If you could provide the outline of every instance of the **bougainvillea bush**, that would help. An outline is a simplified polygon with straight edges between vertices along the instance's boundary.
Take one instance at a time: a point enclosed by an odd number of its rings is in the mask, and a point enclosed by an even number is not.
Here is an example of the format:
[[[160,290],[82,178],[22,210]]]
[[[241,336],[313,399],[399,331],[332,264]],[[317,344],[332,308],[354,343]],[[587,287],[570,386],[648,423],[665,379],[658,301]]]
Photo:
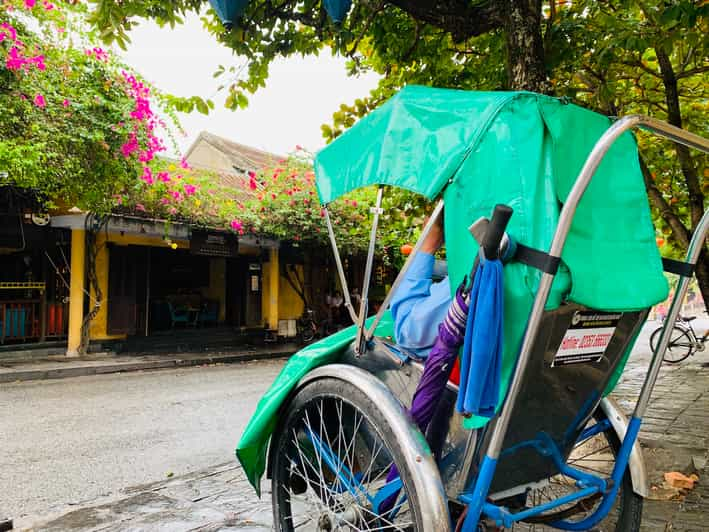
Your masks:
[[[214,172],[191,168],[187,163],[157,158],[151,164],[147,179],[142,179],[115,198],[119,208],[125,211],[204,226],[229,229],[240,235],[251,235],[298,242],[304,246],[329,244],[324,212],[317,197],[311,154],[299,148],[288,157],[271,166],[250,172],[236,180],[231,175],[227,178]],[[339,244],[344,252],[362,252],[368,244],[372,216],[369,209],[375,204],[376,190],[372,187],[356,191],[328,205],[333,228]],[[402,202],[401,192],[391,188],[384,195],[384,213],[381,218],[378,244],[382,250],[414,239],[420,226],[425,205],[407,200]]]
[[[0,6],[0,155],[0,169],[10,184],[34,190],[53,201],[104,213],[112,208],[114,194],[134,184],[145,160],[164,148],[150,132],[159,124],[145,116],[146,109],[140,93],[140,82],[104,50],[92,45],[86,34],[76,29],[80,24],[80,6],[74,6],[72,11],[64,4],[28,0],[5,1]],[[127,152],[134,145],[137,153]]]
[[[114,212],[142,215],[233,231],[240,235],[253,235],[317,245],[327,243],[327,228],[315,188],[311,154],[297,146],[290,157],[236,179],[189,167],[185,161],[166,159],[164,135],[180,126],[174,118],[166,125],[161,116],[174,117],[172,110],[179,108],[179,98],[159,93],[108,51],[96,46],[89,33],[83,30],[84,7],[79,3],[26,0],[5,0],[0,6],[0,156],[0,169],[10,184],[35,190],[53,202],[103,214]],[[376,191],[370,188],[356,192],[328,206],[338,241],[344,252],[359,252],[367,246]],[[412,240],[420,221],[421,205],[393,190],[385,196],[379,243],[385,249]],[[204,102],[202,113],[211,106]]]

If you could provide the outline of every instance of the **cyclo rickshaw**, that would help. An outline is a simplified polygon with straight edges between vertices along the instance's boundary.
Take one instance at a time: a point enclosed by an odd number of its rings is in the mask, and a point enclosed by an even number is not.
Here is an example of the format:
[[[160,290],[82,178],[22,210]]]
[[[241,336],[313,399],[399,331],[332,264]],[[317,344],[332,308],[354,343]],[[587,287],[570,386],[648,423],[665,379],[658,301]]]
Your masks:
[[[355,325],[306,347],[291,358],[261,401],[237,448],[237,455],[258,495],[264,471],[270,479],[275,530],[478,530],[505,528],[521,530],[638,530],[648,481],[637,437],[679,309],[709,228],[707,212],[694,232],[685,261],[662,260],[657,247],[635,141],[629,130],[639,128],[708,153],[709,140],[651,118],[633,115],[615,121],[561,100],[526,92],[482,93],[409,86],[319,152],[315,160],[316,179],[347,307]],[[394,343],[389,303],[432,227],[442,215],[452,302],[446,320],[458,318],[459,336],[448,348],[455,358],[461,351],[460,381],[451,380],[451,358],[435,367],[433,351],[425,360]],[[402,187],[438,202],[418,241],[376,315],[368,318],[368,292],[385,187]],[[378,185],[359,310],[353,308],[326,205],[351,190]],[[616,384],[651,306],[667,298],[668,286],[663,270],[680,276],[666,324],[630,420],[608,395]],[[442,340],[444,324],[422,322],[421,327],[437,327]],[[432,378],[439,383],[432,395],[428,387]],[[484,282],[500,283],[485,292]]]

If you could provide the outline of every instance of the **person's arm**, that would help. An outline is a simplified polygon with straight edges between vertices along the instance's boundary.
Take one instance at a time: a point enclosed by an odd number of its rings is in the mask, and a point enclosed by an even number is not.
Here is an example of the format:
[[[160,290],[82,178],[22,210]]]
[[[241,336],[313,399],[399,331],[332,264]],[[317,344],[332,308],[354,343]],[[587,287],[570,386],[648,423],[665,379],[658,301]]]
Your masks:
[[[451,298],[448,277],[438,283],[433,283],[431,279],[434,261],[433,255],[423,252],[419,252],[393,297],[391,304],[391,310],[394,321],[394,332],[396,342],[403,347],[411,349],[421,349],[431,347],[435,341],[438,333],[438,326],[445,317]]]

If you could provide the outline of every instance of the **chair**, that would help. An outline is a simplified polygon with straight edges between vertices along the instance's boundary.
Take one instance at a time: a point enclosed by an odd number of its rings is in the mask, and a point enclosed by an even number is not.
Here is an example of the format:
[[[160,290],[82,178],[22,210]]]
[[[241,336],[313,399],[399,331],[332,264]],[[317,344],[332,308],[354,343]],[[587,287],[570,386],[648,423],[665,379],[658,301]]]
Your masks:
[[[201,325],[209,323],[213,323],[215,326],[218,322],[219,308],[219,303],[215,301],[205,301],[202,305],[200,310],[197,316],[197,324]]]
[[[171,323],[171,328],[174,328],[177,323],[182,323],[186,324],[186,325],[190,323],[189,312],[183,309],[175,308],[172,302],[168,301],[168,308],[170,313]]]

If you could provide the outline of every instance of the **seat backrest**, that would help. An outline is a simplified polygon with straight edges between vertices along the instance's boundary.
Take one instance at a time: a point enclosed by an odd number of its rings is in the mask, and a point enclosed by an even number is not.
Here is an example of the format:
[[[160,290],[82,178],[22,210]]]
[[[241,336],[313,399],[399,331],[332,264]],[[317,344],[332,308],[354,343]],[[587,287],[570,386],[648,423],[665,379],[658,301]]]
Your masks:
[[[546,479],[558,472],[551,458],[541,455],[532,444],[542,438],[553,441],[562,456],[566,459],[618,372],[622,370],[639,331],[647,316],[649,310],[628,312],[601,312],[575,304],[562,304],[559,308],[545,312],[513,412],[490,493],[504,491],[514,487]],[[484,438],[480,450],[486,447]]]

